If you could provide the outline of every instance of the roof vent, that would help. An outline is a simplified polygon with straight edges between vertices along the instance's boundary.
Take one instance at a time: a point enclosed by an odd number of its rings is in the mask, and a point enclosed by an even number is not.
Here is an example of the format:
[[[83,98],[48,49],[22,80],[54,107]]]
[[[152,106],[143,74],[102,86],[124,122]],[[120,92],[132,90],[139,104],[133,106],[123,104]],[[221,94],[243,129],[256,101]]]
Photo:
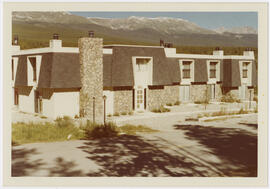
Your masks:
[[[164,47],[168,48],[172,48],[173,47],[173,43],[165,43]]]
[[[19,42],[18,37],[19,36],[15,35],[13,41],[13,45],[19,45]]]
[[[53,39],[56,40],[60,39],[59,38],[59,34],[55,33],[53,35]]]
[[[160,46],[164,46],[164,40],[160,39]]]
[[[94,31],[88,31],[88,34],[90,38],[93,38],[94,36]]]

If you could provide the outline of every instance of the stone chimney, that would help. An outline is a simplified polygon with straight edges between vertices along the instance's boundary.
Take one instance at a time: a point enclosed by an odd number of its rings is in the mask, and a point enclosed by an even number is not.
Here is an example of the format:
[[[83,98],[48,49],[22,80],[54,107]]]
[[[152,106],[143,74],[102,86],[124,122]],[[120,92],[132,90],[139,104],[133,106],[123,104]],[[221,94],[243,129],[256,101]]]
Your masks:
[[[213,50],[213,55],[219,56],[223,56],[224,55],[224,51],[223,50],[222,51],[220,47],[216,47],[214,51]]]
[[[244,52],[243,53],[244,56],[247,56],[254,57],[254,50],[253,52],[251,48],[246,48]]]
[[[160,39],[160,46],[164,46],[164,40]]]
[[[59,34],[55,33],[53,35],[53,39],[50,40],[50,48],[61,48],[62,46],[62,40],[59,40]]]
[[[91,37],[86,37],[80,38],[78,42],[79,50],[80,72],[81,85],[80,96],[80,111],[82,116],[84,116],[88,120],[99,123],[103,123],[104,109],[103,110],[104,105],[103,94],[103,39],[99,38],[94,38],[91,34]]]
[[[94,38],[94,31],[88,31],[88,35],[90,38]]]

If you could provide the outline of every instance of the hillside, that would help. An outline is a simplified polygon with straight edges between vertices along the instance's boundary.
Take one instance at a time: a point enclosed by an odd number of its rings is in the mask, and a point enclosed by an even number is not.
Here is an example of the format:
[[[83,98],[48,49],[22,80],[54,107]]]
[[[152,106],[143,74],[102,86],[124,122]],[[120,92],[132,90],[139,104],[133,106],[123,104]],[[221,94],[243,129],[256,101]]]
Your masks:
[[[191,46],[201,48],[202,46],[207,48],[219,46],[224,47],[257,47],[257,34],[249,33],[245,34],[237,33],[238,34],[227,32],[219,33],[213,30],[208,30],[200,27],[186,20],[180,19],[162,17],[156,18],[132,17],[121,19],[87,18],[71,14],[67,12],[13,12],[12,35],[18,35],[22,49],[48,46],[48,42],[53,33],[59,33],[64,46],[77,46],[78,37],[87,36],[87,30],[94,30],[97,37],[102,37],[104,40],[104,44],[130,44],[153,45],[158,45],[161,38],[168,42],[173,42],[175,47],[184,47]]]

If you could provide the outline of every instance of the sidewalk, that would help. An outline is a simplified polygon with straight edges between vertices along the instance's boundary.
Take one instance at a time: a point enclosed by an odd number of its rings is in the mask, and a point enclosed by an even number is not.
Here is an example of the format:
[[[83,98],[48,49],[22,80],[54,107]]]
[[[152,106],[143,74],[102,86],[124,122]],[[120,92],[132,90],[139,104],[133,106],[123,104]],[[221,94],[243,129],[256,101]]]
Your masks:
[[[219,112],[222,108],[226,108],[224,109],[229,112],[234,111],[238,111],[242,108],[247,110],[254,110],[254,103],[253,101],[252,108],[250,109],[247,108],[246,103],[233,103],[213,104],[208,104],[205,111],[205,106],[200,104],[186,104],[178,106],[173,106],[169,107],[167,106],[165,107],[171,109],[171,112],[159,113],[148,112],[148,111],[141,113],[135,113],[134,115],[130,116],[129,115],[123,116],[116,116],[106,119],[109,121],[115,122],[115,123],[120,125],[126,122],[130,121],[147,119],[152,118],[157,118],[175,116],[188,116],[186,115],[192,116],[204,113],[208,113]]]

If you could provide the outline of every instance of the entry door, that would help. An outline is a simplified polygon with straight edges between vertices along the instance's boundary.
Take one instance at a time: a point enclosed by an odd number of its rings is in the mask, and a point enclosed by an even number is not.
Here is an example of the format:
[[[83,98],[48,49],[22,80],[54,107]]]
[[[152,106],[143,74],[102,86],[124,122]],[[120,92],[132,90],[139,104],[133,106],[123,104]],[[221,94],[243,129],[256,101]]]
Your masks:
[[[180,86],[180,100],[181,102],[185,102],[189,101],[190,93],[190,86],[188,85],[182,85],[184,86]]]
[[[137,89],[136,92],[136,110],[144,110],[144,90],[142,87],[141,89]]]

